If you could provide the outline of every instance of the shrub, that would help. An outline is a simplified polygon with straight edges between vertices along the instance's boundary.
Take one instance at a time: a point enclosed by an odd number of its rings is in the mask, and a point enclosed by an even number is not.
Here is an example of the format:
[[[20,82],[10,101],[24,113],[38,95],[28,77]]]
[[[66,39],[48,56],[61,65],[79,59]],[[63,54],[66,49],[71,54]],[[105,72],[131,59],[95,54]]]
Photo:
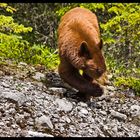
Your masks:
[[[50,48],[45,46],[46,45],[33,45],[31,48],[31,57],[30,61],[31,59],[30,63],[36,64],[40,64],[44,65],[49,69],[56,69],[59,63],[59,59],[58,55],[57,50],[53,49]]]
[[[123,86],[124,88],[128,87],[132,89],[136,92],[136,94],[140,96],[140,79],[132,77],[118,77],[116,80],[115,85],[118,86]]]
[[[12,59],[18,62],[18,61],[25,60],[28,58],[29,54],[28,55],[29,46],[29,42],[26,42],[28,41],[22,39],[22,34],[24,34],[32,31],[32,28],[30,27],[25,27],[25,26],[21,24],[15,23],[13,17],[12,19],[12,15],[10,16],[0,15],[0,56],[4,58],[5,59]],[[8,12],[12,13],[17,10],[9,6],[5,3],[0,3],[0,8],[4,9]]]

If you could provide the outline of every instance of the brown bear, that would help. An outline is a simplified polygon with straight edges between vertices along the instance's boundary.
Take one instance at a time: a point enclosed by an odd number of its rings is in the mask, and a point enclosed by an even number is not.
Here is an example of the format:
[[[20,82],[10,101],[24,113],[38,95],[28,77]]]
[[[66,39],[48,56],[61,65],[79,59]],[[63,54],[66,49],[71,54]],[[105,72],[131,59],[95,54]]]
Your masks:
[[[67,83],[76,89],[80,91],[78,92],[87,96],[95,96],[93,97],[101,96],[103,93],[103,89],[96,81],[96,79],[100,78],[106,71],[106,66],[104,57],[102,53],[102,41],[100,37],[100,32],[98,22],[96,15],[89,10],[84,8],[76,7],[67,12],[61,19],[58,29],[58,43],[60,60],[60,64],[58,68],[59,73],[61,78]],[[84,71],[83,72],[82,76],[79,72],[79,69],[80,70]]]

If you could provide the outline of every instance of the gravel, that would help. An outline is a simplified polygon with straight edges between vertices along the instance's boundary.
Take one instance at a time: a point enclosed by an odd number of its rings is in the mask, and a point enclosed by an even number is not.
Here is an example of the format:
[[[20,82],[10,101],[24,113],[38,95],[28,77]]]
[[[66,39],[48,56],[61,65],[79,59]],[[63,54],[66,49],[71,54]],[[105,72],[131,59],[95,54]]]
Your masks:
[[[125,96],[124,91],[122,91],[113,86],[114,85],[104,87],[106,92],[100,97],[94,98],[90,101],[81,101],[76,95],[76,91],[71,88],[66,88],[64,83],[62,81],[57,72],[48,72],[46,75],[42,72],[38,72],[32,67],[33,74],[30,78],[28,75],[28,69],[32,69],[25,64],[27,63],[20,63],[18,66],[19,71],[13,72],[15,71],[4,67],[4,69],[0,68],[1,73],[0,76],[0,131],[1,137],[54,137],[58,136],[63,137],[140,137],[140,102],[139,97],[132,96],[132,91],[129,93],[127,90],[127,96]],[[39,77],[33,78],[32,76],[37,75],[35,74],[39,74]],[[45,77],[47,82],[41,82],[42,77],[44,81]],[[6,75],[6,70],[12,73]],[[19,70],[22,68],[22,71]]]

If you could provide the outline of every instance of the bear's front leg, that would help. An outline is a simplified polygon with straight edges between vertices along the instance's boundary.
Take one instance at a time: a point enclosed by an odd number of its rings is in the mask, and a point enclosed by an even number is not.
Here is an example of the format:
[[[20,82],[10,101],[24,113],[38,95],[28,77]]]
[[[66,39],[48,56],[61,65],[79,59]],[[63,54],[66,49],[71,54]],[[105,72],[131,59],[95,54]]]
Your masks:
[[[62,61],[59,66],[59,73],[61,78],[70,85],[76,89],[80,91],[78,92],[80,92],[87,95],[88,97],[88,95],[93,96],[95,97],[100,96],[103,94],[103,89],[99,86],[100,85],[96,83],[94,84],[90,82],[80,75],[78,70],[68,63],[64,62],[66,63],[62,63]]]
[[[83,71],[82,77],[83,75],[83,78],[90,82],[92,85],[93,88],[94,86],[94,92],[98,92],[97,93],[100,97],[103,93],[103,88],[99,85],[101,84],[99,84],[92,78],[85,73]],[[95,93],[91,93],[90,96],[95,96]]]

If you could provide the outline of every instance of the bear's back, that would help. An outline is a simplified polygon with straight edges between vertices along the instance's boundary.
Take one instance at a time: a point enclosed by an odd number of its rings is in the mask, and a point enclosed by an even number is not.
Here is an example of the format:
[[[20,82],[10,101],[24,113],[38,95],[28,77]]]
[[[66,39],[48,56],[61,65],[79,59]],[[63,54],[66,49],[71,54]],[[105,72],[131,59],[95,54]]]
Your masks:
[[[58,29],[58,35],[61,42],[61,38],[64,42],[64,39],[66,42],[70,40],[74,42],[79,40],[79,43],[84,40],[88,42],[91,42],[96,45],[100,40],[99,41],[100,36],[98,22],[96,15],[89,10],[88,9],[76,7],[77,8],[75,8],[71,10],[66,13],[65,14],[61,19]],[[67,38],[64,37],[66,36]]]
[[[61,27],[64,28],[64,26],[68,26],[70,24],[74,24],[73,20],[74,22],[74,20],[78,21],[82,21],[81,20],[86,23],[87,22],[91,23],[94,27],[95,25],[95,28],[98,28],[98,24],[96,15],[89,10],[84,8],[77,7],[72,9],[66,13],[65,14],[61,19],[59,27],[60,29]]]

